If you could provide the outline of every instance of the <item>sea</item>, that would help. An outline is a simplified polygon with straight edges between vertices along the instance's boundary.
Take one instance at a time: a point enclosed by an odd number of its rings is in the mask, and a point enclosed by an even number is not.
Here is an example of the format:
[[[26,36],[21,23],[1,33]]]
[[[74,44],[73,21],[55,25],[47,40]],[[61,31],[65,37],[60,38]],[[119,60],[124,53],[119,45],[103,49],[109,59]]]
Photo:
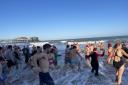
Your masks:
[[[115,80],[115,70],[112,64],[110,64],[110,65],[106,63],[106,56],[100,58],[99,69],[99,76],[97,77],[92,73],[91,72],[91,68],[87,66],[86,62],[84,58],[84,53],[81,53],[82,57],[83,55],[83,60],[81,62],[81,70],[79,71],[78,72],[77,68],[72,69],[69,67],[65,67],[64,64],[64,55],[65,57],[64,51],[67,44],[67,42],[62,43],[57,41],[58,42],[48,42],[54,45],[58,48],[58,54],[62,55],[58,57],[58,65],[55,69],[51,70],[50,69],[50,74],[52,77],[55,83],[55,85],[116,85]],[[27,65],[24,63],[24,59],[23,59],[22,63],[21,68],[17,70],[18,69],[13,69],[12,74],[13,77],[9,79],[8,78],[9,84],[7,85],[39,85],[39,79],[38,74],[34,73],[32,69],[31,71],[31,68],[25,66]],[[128,38],[124,37],[126,38],[119,38],[107,40],[102,39],[103,42],[104,40],[105,47],[107,50],[107,43],[111,41],[114,45],[117,40],[121,40],[121,41],[126,43],[126,46],[127,44]],[[128,85],[128,67],[127,65],[123,76],[122,82],[122,85]],[[81,51],[82,49],[83,51],[86,44],[80,44]],[[36,43],[37,46],[41,46],[46,43],[45,42],[41,42],[44,44],[40,44]],[[78,40],[79,44],[81,42],[90,42],[88,41],[82,41]],[[22,58],[24,58],[25,57],[23,55]],[[76,40],[73,41],[77,42]],[[102,40],[97,40],[100,41]],[[97,41],[92,41],[95,42]]]

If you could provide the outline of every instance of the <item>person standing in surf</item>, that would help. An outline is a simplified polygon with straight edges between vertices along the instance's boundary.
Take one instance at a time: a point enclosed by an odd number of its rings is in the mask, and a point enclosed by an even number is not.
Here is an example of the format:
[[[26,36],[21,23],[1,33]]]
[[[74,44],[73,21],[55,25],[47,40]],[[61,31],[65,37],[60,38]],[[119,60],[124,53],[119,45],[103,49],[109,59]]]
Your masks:
[[[114,52],[113,65],[115,67],[116,71],[116,81],[117,85],[121,85],[122,77],[122,76],[124,72],[126,63],[125,64],[125,59],[123,58],[124,56],[122,55],[125,55],[128,59],[128,55],[122,48],[122,44],[118,42],[118,43],[115,44],[114,48]]]
[[[95,70],[95,76],[98,76],[99,74],[99,61],[98,60],[99,56],[104,56],[105,52],[104,48],[102,51],[104,53],[100,54],[98,53],[97,48],[94,48],[92,53],[90,54],[91,58],[91,64],[92,68],[91,72],[93,73]]]
[[[80,69],[80,60],[82,60],[82,57],[78,51],[76,46],[73,46],[70,52],[69,56],[71,60],[71,64],[73,68],[76,66],[78,67],[78,72]]]
[[[86,64],[91,68],[90,54],[91,52],[89,45],[86,45],[85,50],[85,56]]]
[[[106,55],[108,55],[107,59],[107,63],[110,64],[111,64],[111,61],[113,57],[113,48],[111,43],[108,43],[108,54]]]
[[[49,68],[50,67],[48,57],[49,59],[51,49],[51,45],[50,44],[46,44],[44,45],[43,46],[43,52],[40,52],[40,48],[37,48],[37,53],[33,56],[32,56],[30,61],[33,67],[33,70],[40,75],[39,76],[40,85],[55,85],[53,80],[51,76],[50,77]]]
[[[5,79],[6,81],[7,77],[3,72],[4,68],[3,70],[3,64],[5,63],[5,59],[2,57],[0,57],[0,85],[5,85],[6,84]]]
[[[65,51],[65,65],[67,66],[68,63],[71,64],[71,60],[69,56],[70,52],[70,47],[71,46],[67,45]]]
[[[28,61],[30,57],[30,54],[29,49],[30,51],[29,46],[25,47],[25,45],[23,49],[22,49],[25,59],[26,64],[28,64]]]

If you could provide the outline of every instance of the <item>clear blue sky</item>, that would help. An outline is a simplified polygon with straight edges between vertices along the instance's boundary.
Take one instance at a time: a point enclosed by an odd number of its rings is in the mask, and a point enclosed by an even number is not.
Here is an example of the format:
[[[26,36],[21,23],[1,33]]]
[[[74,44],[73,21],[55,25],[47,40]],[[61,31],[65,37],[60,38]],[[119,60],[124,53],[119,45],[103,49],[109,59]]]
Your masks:
[[[10,39],[15,38],[21,36],[37,36],[41,38],[39,39],[46,39],[44,40],[53,39],[63,39],[68,38],[95,37],[110,36],[123,35],[127,35],[128,33],[128,0],[0,0],[0,39]]]

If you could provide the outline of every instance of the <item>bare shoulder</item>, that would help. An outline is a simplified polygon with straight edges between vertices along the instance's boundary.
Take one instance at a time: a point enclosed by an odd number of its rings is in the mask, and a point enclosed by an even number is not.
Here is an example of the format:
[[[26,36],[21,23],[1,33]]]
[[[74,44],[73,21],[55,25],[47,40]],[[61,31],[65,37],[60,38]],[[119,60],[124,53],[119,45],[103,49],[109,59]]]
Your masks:
[[[112,47],[107,50],[110,52],[114,49]]]
[[[47,55],[44,53],[40,53],[39,55],[38,53],[38,58],[45,57]]]
[[[47,60],[48,59],[48,55],[45,53],[41,53],[38,55],[38,59],[46,59]]]

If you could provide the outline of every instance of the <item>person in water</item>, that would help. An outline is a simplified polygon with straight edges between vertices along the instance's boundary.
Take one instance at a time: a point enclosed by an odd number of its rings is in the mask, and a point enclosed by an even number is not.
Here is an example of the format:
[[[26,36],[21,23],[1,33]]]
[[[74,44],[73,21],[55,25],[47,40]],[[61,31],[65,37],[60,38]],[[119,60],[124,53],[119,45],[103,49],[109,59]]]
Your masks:
[[[51,47],[51,45],[49,44],[45,44],[43,47],[43,52],[40,52],[40,48],[36,48],[38,49],[36,54],[35,55],[31,57],[31,61],[33,66],[33,70],[37,73],[39,73],[39,75],[40,85],[55,85],[53,80],[51,76],[50,77],[49,68],[50,64],[49,66],[49,60],[48,59],[50,55]]]
[[[54,64],[55,60],[54,49],[51,49],[50,54],[50,56],[48,56],[50,68],[51,69],[53,70],[55,67],[55,62]]]
[[[108,43],[108,52],[107,63],[110,64],[113,57],[113,48],[111,43]]]
[[[78,67],[78,72],[80,69],[80,60],[82,60],[82,57],[78,51],[76,46],[72,46],[74,47],[72,48],[69,55],[71,60],[71,64],[73,68],[76,66]]]
[[[116,71],[116,81],[117,85],[121,85],[122,77],[123,74],[125,69],[125,64],[126,66],[125,61],[123,57],[125,56],[123,56],[124,54],[127,58],[128,56],[128,55],[122,48],[122,44],[120,43],[116,43],[114,47],[114,53],[113,66],[115,67]]]
[[[4,62],[5,64],[5,59],[2,57],[0,57],[0,85],[5,85],[5,81],[6,79],[4,74],[3,71],[4,70],[2,65],[3,65]]]
[[[91,64],[92,68],[91,72],[93,73],[95,70],[95,76],[98,76],[99,74],[98,70],[99,72],[99,64],[98,57],[100,56],[104,56],[105,52],[105,50],[103,48],[102,51],[104,53],[100,54],[98,53],[97,48],[94,48],[92,53],[90,54],[91,58]]]
[[[91,66],[90,55],[91,51],[89,45],[86,45],[85,50],[85,57],[86,63],[90,68]]]
[[[71,61],[69,56],[70,52],[70,47],[71,46],[67,45],[65,51],[65,65],[67,66],[68,63],[71,64]]]

